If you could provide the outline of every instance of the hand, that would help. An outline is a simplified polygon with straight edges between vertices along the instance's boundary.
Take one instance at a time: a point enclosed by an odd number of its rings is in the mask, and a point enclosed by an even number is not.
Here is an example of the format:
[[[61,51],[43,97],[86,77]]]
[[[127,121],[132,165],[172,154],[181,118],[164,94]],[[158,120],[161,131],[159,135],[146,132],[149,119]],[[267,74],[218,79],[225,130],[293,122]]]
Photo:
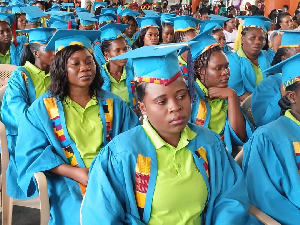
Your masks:
[[[74,177],[73,179],[80,183],[84,186],[86,187],[88,182],[88,175],[89,169],[87,168],[82,168],[74,167],[75,171],[74,169]]]
[[[236,92],[232,89],[227,87],[228,88],[223,88],[213,87],[208,89],[209,93],[209,98],[212,99],[217,98],[226,99],[236,96],[237,98],[237,96]]]

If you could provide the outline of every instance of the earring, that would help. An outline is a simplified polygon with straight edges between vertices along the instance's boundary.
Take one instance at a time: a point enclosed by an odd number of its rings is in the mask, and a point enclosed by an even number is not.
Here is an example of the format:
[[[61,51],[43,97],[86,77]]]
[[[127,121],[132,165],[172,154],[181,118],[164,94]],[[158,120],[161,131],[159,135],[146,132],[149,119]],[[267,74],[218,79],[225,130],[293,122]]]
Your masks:
[[[144,113],[143,118],[143,120],[146,121],[148,120],[147,114],[146,116]]]

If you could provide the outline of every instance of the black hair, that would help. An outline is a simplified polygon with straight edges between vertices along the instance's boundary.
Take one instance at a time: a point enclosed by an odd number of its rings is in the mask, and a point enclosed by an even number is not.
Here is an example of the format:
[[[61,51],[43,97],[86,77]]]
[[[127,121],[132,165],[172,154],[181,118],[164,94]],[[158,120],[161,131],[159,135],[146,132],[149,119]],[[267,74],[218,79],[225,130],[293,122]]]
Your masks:
[[[207,68],[208,64],[209,61],[212,54],[212,53],[217,52],[223,51],[222,50],[220,46],[214,46],[206,51],[196,58],[193,64],[194,68],[194,72],[195,80],[197,77],[200,81],[201,79],[199,72],[199,68]]]
[[[142,83],[135,82],[135,97],[138,103],[139,102],[143,102],[144,97],[146,92],[146,89],[149,83],[145,82],[140,82]]]
[[[284,5],[283,8],[287,8],[285,9],[289,10],[289,6],[288,5]]]
[[[58,52],[57,52],[55,57],[52,61],[50,65],[50,80],[49,91],[53,97],[59,97],[62,101],[66,98],[69,93],[69,88],[67,76],[67,64],[68,60],[75,52],[85,50],[86,48],[82,46],[78,45],[72,45],[66,47]],[[94,62],[96,66],[96,72],[95,77],[90,87],[90,96],[92,96],[96,93],[97,96],[99,96],[102,89],[101,89],[104,82],[103,78],[100,73],[100,68],[93,54],[91,54],[93,58]]]
[[[284,96],[279,100],[278,104],[281,108],[281,115],[284,115],[285,111],[291,109],[291,103],[286,94],[285,96]],[[293,84],[286,87],[286,91],[297,91],[300,87],[300,83],[299,81],[294,83]]]
[[[227,22],[228,22],[232,19],[236,17],[232,14],[230,14],[225,17],[230,18],[229,20],[225,21],[223,26],[225,26],[223,27],[227,26]]]
[[[97,15],[101,15],[101,11],[103,7],[97,7],[94,14]]]
[[[31,64],[35,64],[35,58],[33,54],[33,51],[39,51],[39,49],[41,45],[36,43],[31,43],[33,44],[29,44],[24,47],[22,52],[20,62],[21,66],[24,66],[26,62],[27,61],[31,63]]]
[[[280,23],[281,23],[283,18],[287,16],[292,16],[288,13],[286,12],[282,12],[278,14],[276,21],[276,28],[277,30],[281,28]]]
[[[144,46],[144,39],[146,34],[150,27],[145,27],[147,28],[143,28],[140,32],[138,37],[135,41],[132,46],[132,49],[136,49]]]
[[[204,7],[202,8],[201,9],[200,7],[199,12],[201,16],[204,14],[210,14],[210,12],[208,8]]]
[[[120,37],[116,39],[106,40],[101,42],[100,47],[101,50],[104,55],[104,52],[108,52],[111,50],[109,49],[113,41],[120,39],[124,40],[124,41],[126,44],[127,45],[126,41],[124,37]]]
[[[271,64],[271,66],[273,66],[281,62],[282,61],[281,57],[286,55],[288,50],[287,48],[279,48],[273,58],[273,60]]]
[[[179,43],[183,42],[183,40],[186,34],[190,32],[195,32],[195,30],[193,29],[189,29],[191,30],[184,31],[180,31],[174,32],[174,43]]]
[[[252,14],[252,16],[257,15],[264,15],[264,11],[260,10],[257,6],[253,5],[251,6],[249,6],[249,10]]]
[[[215,35],[217,32],[222,31],[223,31],[223,28],[216,28],[218,29],[214,29],[211,34],[211,35]]]

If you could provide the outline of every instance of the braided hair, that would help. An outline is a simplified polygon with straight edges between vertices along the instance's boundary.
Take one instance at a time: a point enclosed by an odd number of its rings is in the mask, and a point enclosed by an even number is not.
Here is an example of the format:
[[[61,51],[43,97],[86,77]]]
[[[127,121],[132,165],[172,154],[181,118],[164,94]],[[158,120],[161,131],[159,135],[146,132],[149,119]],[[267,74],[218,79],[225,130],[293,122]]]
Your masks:
[[[221,46],[214,46],[203,53],[195,59],[194,64],[194,76],[196,81],[197,77],[200,81],[203,80],[204,81],[203,83],[205,86],[205,77],[202,78],[204,79],[201,79],[200,70],[198,69],[204,68],[206,69],[208,65],[208,63],[212,54],[212,53],[216,52],[220,52],[223,50],[219,47]]]
[[[279,100],[278,104],[281,108],[281,116],[285,114],[285,111],[291,109],[291,103],[286,94],[285,96],[284,96]],[[287,87],[286,86],[286,91],[297,91],[300,87],[300,82],[296,82],[291,85]]]

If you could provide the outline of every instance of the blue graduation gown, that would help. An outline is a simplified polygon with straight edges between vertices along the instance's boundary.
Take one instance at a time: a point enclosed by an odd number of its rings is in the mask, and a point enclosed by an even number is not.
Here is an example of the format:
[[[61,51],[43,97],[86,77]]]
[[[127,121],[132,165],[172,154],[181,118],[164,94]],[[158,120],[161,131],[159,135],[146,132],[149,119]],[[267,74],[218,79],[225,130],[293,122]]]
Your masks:
[[[7,194],[12,197],[18,199],[26,199],[27,197],[17,184],[17,170],[15,160],[15,149],[16,141],[18,134],[18,127],[23,117],[30,105],[34,102],[36,98],[36,94],[34,85],[30,75],[28,71],[23,67],[19,67],[13,71],[10,78],[4,95],[2,104],[1,109],[1,116],[3,124],[6,126],[6,130],[10,159],[7,171],[7,186],[10,188],[7,188]]]
[[[227,55],[229,62],[230,72],[231,70],[228,86],[236,91],[238,96],[242,96],[245,92],[250,92],[251,94],[254,90],[256,85],[256,76],[252,67],[251,63],[248,59],[243,57],[239,57],[236,52],[231,54]],[[270,51],[266,51],[262,50],[259,55],[258,60],[258,62],[262,72],[263,78],[264,80],[267,76],[267,74],[263,72],[265,70],[269,68],[273,59],[274,55],[274,52]]]
[[[94,42],[94,46],[93,50],[95,58],[100,67],[104,64],[106,63],[106,61],[100,47],[101,46],[101,42],[99,40]]]
[[[133,109],[136,108],[136,101],[134,95],[135,89],[135,85],[133,69],[130,65],[130,63],[127,63],[126,67],[125,65],[126,73],[126,84],[128,92],[130,105],[131,106],[129,107]],[[110,92],[111,90],[111,83],[110,78],[105,69],[101,65],[101,75],[103,78],[104,79],[104,83],[102,87],[102,89]]]
[[[156,152],[155,148],[141,126],[138,126],[116,137],[104,148],[94,160],[90,169],[88,186],[81,210],[82,225],[99,224],[112,224],[116,225],[127,224],[147,224],[150,220],[153,195],[155,189],[157,173],[157,165]],[[208,189],[208,199],[206,203],[206,209],[201,218],[206,221],[206,224],[244,224],[248,216],[248,208],[249,204],[242,171],[225,149],[218,135],[204,127],[197,126],[193,124],[188,124],[189,128],[198,135],[188,143],[187,149],[191,151],[195,164],[202,175]],[[141,184],[145,193],[145,199],[140,199],[136,200],[136,195],[135,187]],[[143,174],[139,173],[135,168],[142,168],[150,172]],[[204,156],[198,153],[202,150],[207,154]],[[132,137],[136,137],[134,142]]]
[[[273,74],[275,75],[270,75],[265,79],[257,85],[251,97],[251,109],[255,122],[257,126],[261,126],[273,121],[279,118],[280,116],[281,109],[278,103],[281,98],[281,94],[280,89],[282,81],[282,75],[278,74]]]
[[[52,169],[62,164],[67,164],[71,158],[67,158],[61,146],[67,145],[64,149],[72,148],[79,167],[85,167],[75,143],[71,140],[66,126],[62,102],[56,98],[57,110],[59,116],[51,120],[45,106],[44,100],[50,97],[50,93],[47,92],[36,100],[29,108],[26,115],[20,123],[15,155],[18,172],[18,184],[27,195],[28,197],[36,195],[37,191],[33,174],[36,172],[44,171],[47,178],[50,202],[50,219],[49,224],[61,225],[70,224],[80,224],[79,212],[82,199],[82,195],[78,183],[72,179],[54,174],[47,171]],[[139,124],[138,118],[134,112],[127,106],[125,102],[115,95],[106,91],[101,91],[100,97],[97,97],[99,102],[99,115],[101,119],[103,127],[98,129],[103,129],[103,146],[107,145],[111,138]],[[110,98],[113,102],[113,113],[112,126],[106,119],[106,109],[110,110],[106,103]],[[60,141],[54,132],[53,128],[54,124],[56,129],[63,133],[64,138]],[[106,130],[110,124],[112,129]]]
[[[299,224],[300,212],[300,178],[297,164],[300,161],[296,157],[294,145],[300,144],[300,127],[294,121],[282,115],[280,118],[264,126],[258,128],[248,142],[244,146],[243,168],[246,179],[247,186],[250,202],[258,208],[282,224]]]
[[[16,46],[15,46],[12,41],[11,43],[10,50],[10,63],[11,65],[15,65],[19,66],[20,64],[20,60],[23,48],[24,48],[24,44],[20,43]],[[0,63],[1,65],[1,61],[0,59]]]
[[[201,120],[201,125],[207,127],[208,127],[210,120],[211,115],[211,111],[210,106],[207,100],[203,91],[202,91],[197,83],[195,83],[196,95],[196,102],[192,104],[192,112],[190,122],[197,124],[198,123],[197,121]],[[231,155],[232,151],[232,147],[233,145],[237,146],[241,146],[245,143],[244,142],[240,140],[232,128],[229,121],[228,116],[228,110],[227,113],[225,125],[221,133],[219,134],[226,147],[226,148]],[[244,116],[246,124],[246,134],[247,134],[245,142],[251,137],[252,133],[253,129],[254,130],[252,125],[245,116]],[[202,115],[205,115],[205,118],[197,118],[198,113],[199,111],[203,111]]]

